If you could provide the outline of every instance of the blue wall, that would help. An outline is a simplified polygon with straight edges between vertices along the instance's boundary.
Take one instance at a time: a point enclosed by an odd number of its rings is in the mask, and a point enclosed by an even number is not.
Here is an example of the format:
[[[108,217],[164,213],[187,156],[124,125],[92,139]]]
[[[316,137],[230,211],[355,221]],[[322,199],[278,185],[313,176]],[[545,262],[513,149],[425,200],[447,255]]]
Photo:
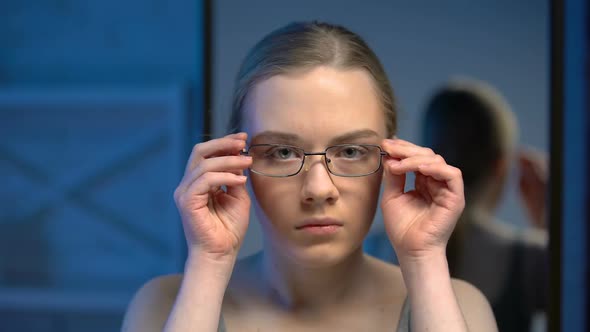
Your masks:
[[[124,307],[137,287],[155,274],[180,270],[184,253],[176,247],[184,241],[182,235],[173,235],[181,226],[176,216],[144,228],[147,219],[129,217],[141,212],[143,206],[152,199],[151,209],[168,209],[172,200],[171,190],[176,186],[188,155],[185,149],[202,136],[202,104],[203,19],[202,1],[180,0],[81,1],[65,0],[45,0],[39,1],[1,0],[0,5],[0,122],[0,184],[7,190],[0,190],[0,234],[2,254],[0,261],[0,331],[119,331]],[[47,183],[59,182],[61,174],[50,167],[68,162],[72,169],[60,169],[61,173],[74,173],[93,164],[92,158],[101,161],[116,152],[127,153],[135,168],[125,173],[130,164],[119,163],[118,168],[82,183],[93,188],[91,193],[72,193],[64,198],[63,206],[22,221],[14,212],[23,210],[47,195],[39,190],[44,181],[30,181],[36,174]],[[52,99],[79,99],[87,113],[55,108]],[[148,235],[158,233],[157,226],[161,228],[160,237],[169,240],[154,252],[140,243],[159,243]],[[130,105],[129,109],[106,106],[109,98]],[[10,100],[27,103],[34,105],[28,108],[7,106]],[[91,222],[91,218],[111,220],[111,225]],[[134,155],[134,146],[145,149],[144,155]],[[116,215],[126,216],[130,221],[118,223]],[[99,213],[92,216],[82,213],[84,209]],[[125,128],[135,128],[137,132],[127,133]],[[140,191],[141,197],[128,195]],[[123,209],[108,209],[117,205]],[[172,264],[159,263],[164,259]],[[129,241],[133,236],[140,241]]]
[[[0,4],[0,83],[4,85],[41,85],[136,83],[140,84],[184,81],[189,80],[196,83],[200,77],[201,45],[201,9],[199,1],[182,0],[168,1],[161,0],[97,1],[52,0],[32,1],[3,0]]]
[[[561,330],[566,331],[588,331],[588,281],[589,275],[588,224],[590,220],[588,178],[590,152],[588,137],[589,137],[590,111],[588,95],[590,85],[588,73],[589,46],[588,1],[578,0],[568,0],[563,2],[565,15],[564,26],[564,36],[563,91],[564,95],[563,112],[563,144],[562,148],[563,158],[561,165],[563,186],[562,201],[562,259]]]

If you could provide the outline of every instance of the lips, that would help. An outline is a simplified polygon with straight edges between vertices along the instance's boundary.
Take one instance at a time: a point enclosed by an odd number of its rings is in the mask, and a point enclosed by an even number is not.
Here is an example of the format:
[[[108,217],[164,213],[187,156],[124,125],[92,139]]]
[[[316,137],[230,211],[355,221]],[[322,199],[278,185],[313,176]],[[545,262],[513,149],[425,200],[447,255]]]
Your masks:
[[[343,226],[342,222],[336,219],[330,218],[311,218],[304,220],[302,223],[298,224],[295,228],[299,230],[300,229],[312,228],[316,227],[320,228],[332,226]]]

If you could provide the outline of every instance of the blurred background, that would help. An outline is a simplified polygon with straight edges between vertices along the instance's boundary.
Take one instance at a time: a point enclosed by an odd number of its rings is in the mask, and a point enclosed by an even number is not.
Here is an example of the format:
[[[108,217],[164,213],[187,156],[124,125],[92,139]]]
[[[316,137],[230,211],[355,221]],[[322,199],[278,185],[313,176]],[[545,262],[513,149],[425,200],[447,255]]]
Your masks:
[[[203,99],[203,10],[201,1],[182,0],[178,1],[85,1],[55,0],[34,1],[2,0],[0,6],[0,173],[0,331],[117,331],[130,298],[144,282],[157,275],[181,271],[184,259],[184,239],[172,195],[183,172],[189,148],[203,132],[202,106],[195,101]]]
[[[50,0],[35,1],[1,0],[0,13],[0,331],[119,331],[124,311],[136,289],[156,275],[181,272],[186,254],[181,226],[172,198],[192,146],[206,139],[225,135],[230,112],[233,81],[242,58],[253,44],[270,31],[292,21],[316,19],[342,24],[361,35],[378,54],[391,80],[400,110],[399,137],[419,143],[419,128],[425,101],[441,84],[454,77],[469,77],[489,82],[505,96],[519,120],[519,144],[546,154],[550,153],[551,33],[551,2],[538,0],[512,1],[505,0],[393,1],[248,1],[162,0],[94,1]],[[530,227],[516,191],[518,171],[514,166],[497,215],[518,229]],[[258,223],[252,222],[240,255],[251,255],[261,247]],[[544,314],[535,321],[534,331],[546,331],[547,318]],[[383,227],[379,215],[371,232],[379,232]],[[577,257],[586,257],[582,245]],[[583,236],[575,242],[585,244]]]

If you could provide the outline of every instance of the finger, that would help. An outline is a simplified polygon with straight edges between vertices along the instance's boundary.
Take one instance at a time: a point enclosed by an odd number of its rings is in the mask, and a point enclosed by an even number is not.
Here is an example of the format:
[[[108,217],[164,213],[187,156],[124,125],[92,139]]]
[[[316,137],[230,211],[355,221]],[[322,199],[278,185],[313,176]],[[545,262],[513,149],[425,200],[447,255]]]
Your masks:
[[[239,132],[237,133],[229,134],[224,137],[231,138],[233,138],[241,140],[246,140],[248,135],[247,134],[246,132]]]
[[[547,155],[546,153],[535,148],[530,146],[521,146],[518,150],[518,154],[519,158],[520,158],[543,162],[547,159]]]
[[[420,155],[434,155],[433,150],[427,147],[423,147],[413,144],[409,142],[397,139],[392,140],[390,139],[384,139],[382,142],[382,149],[391,157],[399,159],[403,159],[407,158],[411,156]]]
[[[522,173],[529,173],[534,172],[536,173],[540,167],[539,162],[531,158],[531,156],[521,154],[518,159],[520,168]]]
[[[241,175],[242,170],[248,168],[252,163],[252,157],[248,156],[227,156],[223,157],[216,157],[202,160],[199,164],[184,177],[179,187],[186,188],[191,185],[191,183],[195,181],[204,174],[211,172],[226,172],[237,175]]]
[[[213,189],[225,186],[229,187],[242,185],[246,182],[246,178],[247,177],[226,172],[209,172],[202,175],[187,188],[183,195],[200,195],[207,194],[213,190]]]
[[[542,175],[547,173],[548,163],[548,159],[546,154],[542,152],[532,148],[526,147],[521,147],[518,152],[518,158],[519,164],[521,168],[527,168],[533,170],[537,174]]]
[[[521,166],[519,178],[519,186],[521,190],[526,189],[537,191],[543,191],[547,186],[547,176],[543,174],[541,170],[530,167],[525,167]]]
[[[427,179],[428,177],[418,172],[415,172],[415,185],[414,185],[416,192],[418,192],[429,204],[432,200],[432,198],[428,189],[427,183]]]
[[[217,156],[237,155],[246,145],[245,136],[242,132],[242,135],[234,134],[235,136],[230,135],[225,137],[197,144],[194,146],[186,166],[185,173],[189,173],[196,165],[198,163],[204,159]]]
[[[439,205],[448,207],[449,208],[455,206],[456,198],[462,198],[463,196],[456,193],[449,189],[447,182],[436,180],[435,178],[428,176],[424,176],[425,180],[425,190],[426,194],[422,194],[428,196],[430,202],[434,202]],[[449,197],[451,199],[449,202]],[[447,204],[450,202],[450,205]]]
[[[410,172],[415,172],[419,170],[420,165],[436,163],[440,163],[445,164],[445,160],[442,156],[434,154],[435,155],[416,155],[406,158],[406,159],[386,161],[390,165],[391,171],[395,174],[400,174]]]
[[[396,136],[392,137],[394,138],[384,139],[385,140],[390,141],[393,143],[394,143],[406,146],[416,146],[416,145],[406,140],[401,139]]]
[[[245,146],[246,142],[246,134],[244,133],[241,135],[235,134],[212,140],[198,144],[194,147],[193,151],[195,151],[198,156],[205,158],[216,156],[226,155],[239,153]]]
[[[429,176],[439,181],[445,182],[450,191],[458,195],[463,195],[464,188],[461,171],[457,168],[443,163],[433,163],[431,164],[424,164],[419,166],[418,170],[421,174]]]
[[[395,174],[391,172],[389,164],[385,162],[384,173],[384,177],[383,181],[384,185],[384,201],[393,198],[397,197],[403,194],[405,189],[406,178],[406,174]]]
[[[231,186],[227,186],[227,194],[240,200],[248,198],[249,195],[246,187],[245,182],[244,183],[237,185]]]

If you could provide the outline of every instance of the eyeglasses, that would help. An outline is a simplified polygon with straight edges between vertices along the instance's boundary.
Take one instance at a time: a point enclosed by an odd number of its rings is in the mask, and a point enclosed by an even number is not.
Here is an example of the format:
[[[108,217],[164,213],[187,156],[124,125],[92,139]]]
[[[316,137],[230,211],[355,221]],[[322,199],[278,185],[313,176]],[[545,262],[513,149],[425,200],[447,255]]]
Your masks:
[[[326,167],[331,174],[344,177],[357,177],[366,176],[375,173],[381,168],[382,162],[382,156],[388,155],[378,145],[356,144],[344,144],[327,147],[324,152],[306,152],[301,148],[293,146],[280,144],[256,144],[250,146],[247,150],[243,151],[241,155],[248,155],[252,157],[252,164],[249,170],[254,173],[271,177],[289,177],[298,174],[304,166],[306,156],[317,155],[325,156],[323,157]]]

